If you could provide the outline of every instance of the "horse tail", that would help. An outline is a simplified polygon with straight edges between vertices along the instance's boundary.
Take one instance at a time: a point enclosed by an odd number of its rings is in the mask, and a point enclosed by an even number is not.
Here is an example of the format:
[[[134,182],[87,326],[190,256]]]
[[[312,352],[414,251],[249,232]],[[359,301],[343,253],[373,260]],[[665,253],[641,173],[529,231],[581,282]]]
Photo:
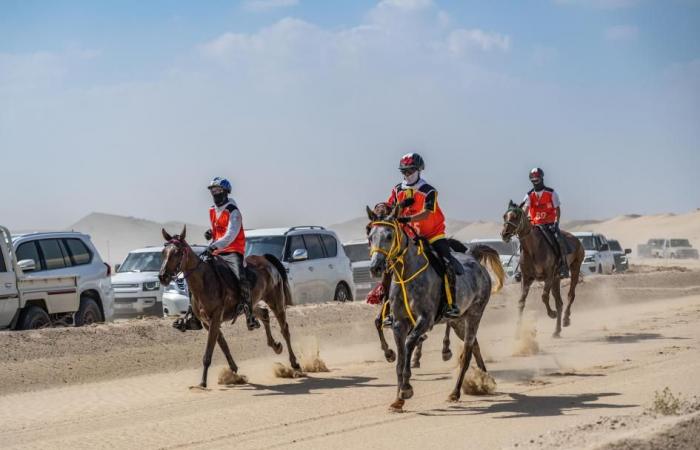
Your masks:
[[[501,262],[498,252],[494,249],[488,246],[480,244],[477,244],[470,249],[470,253],[476,258],[477,258],[482,265],[489,268],[496,276],[496,283],[492,288],[492,293],[496,293],[500,291],[504,285],[506,275]]]
[[[285,306],[291,306],[293,305],[290,287],[289,286],[288,274],[286,269],[279,259],[275,256],[271,254],[265,254],[264,256],[276,269],[280,275],[282,279],[282,287],[285,299]]]

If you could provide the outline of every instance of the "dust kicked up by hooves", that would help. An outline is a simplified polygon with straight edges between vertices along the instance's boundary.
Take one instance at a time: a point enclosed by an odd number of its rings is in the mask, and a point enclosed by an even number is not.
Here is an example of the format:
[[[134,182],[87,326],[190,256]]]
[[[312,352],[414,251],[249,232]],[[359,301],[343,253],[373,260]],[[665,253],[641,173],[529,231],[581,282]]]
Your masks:
[[[235,373],[229,368],[223,368],[219,374],[218,380],[218,384],[228,386],[245,384],[249,381],[246,376]]]
[[[305,338],[300,340],[299,349],[299,363],[301,367],[301,371],[293,369],[286,365],[279,363],[275,363],[273,367],[273,371],[276,377],[281,378],[296,378],[303,377],[307,373],[330,372],[325,362],[321,359],[318,339],[314,336]]]
[[[537,330],[535,320],[533,317],[530,316],[524,317],[518,331],[513,351],[513,356],[529,356],[538,354],[540,350],[537,340]]]
[[[483,371],[477,367],[472,367],[468,369],[462,384],[462,393],[469,395],[486,395],[493,394],[496,389],[496,380],[488,373]]]

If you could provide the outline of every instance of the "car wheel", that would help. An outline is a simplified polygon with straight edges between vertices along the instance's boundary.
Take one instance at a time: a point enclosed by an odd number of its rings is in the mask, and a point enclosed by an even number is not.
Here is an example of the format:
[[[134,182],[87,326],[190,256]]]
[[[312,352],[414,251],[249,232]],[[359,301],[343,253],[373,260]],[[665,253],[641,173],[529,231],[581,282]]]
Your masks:
[[[334,301],[343,302],[352,301],[352,297],[349,289],[346,284],[341,282],[337,285],[334,296]]]
[[[74,322],[76,327],[87,325],[94,323],[101,322],[102,320],[101,312],[95,300],[89,297],[82,297],[79,310],[76,314]]]
[[[52,324],[49,316],[40,306],[29,306],[22,314],[19,323],[18,329],[23,330],[37,329],[49,327]]]
[[[599,264],[598,268],[598,272],[599,274],[603,274],[603,269],[601,264]]]

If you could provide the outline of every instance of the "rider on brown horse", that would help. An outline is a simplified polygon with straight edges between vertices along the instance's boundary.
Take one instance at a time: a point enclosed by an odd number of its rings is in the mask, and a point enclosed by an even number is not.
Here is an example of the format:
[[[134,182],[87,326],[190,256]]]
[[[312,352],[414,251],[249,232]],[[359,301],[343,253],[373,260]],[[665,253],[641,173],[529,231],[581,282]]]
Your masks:
[[[211,255],[218,256],[225,262],[237,279],[240,290],[241,300],[236,315],[245,312],[248,330],[259,328],[260,324],[253,315],[253,307],[251,301],[251,286],[244,269],[245,237],[241,213],[234,200],[228,197],[231,192],[231,185],[229,181],[223,178],[217,177],[211,181],[208,188],[213,198],[214,204],[209,211],[211,228],[205,232],[205,238],[212,241],[205,252]]]
[[[401,215],[398,219],[399,223],[408,224],[421,237],[427,240],[435,251],[446,263],[446,268],[452,281],[456,275],[464,274],[464,269],[461,263],[451,254],[451,250],[445,234],[445,218],[438,204],[437,197],[437,190],[420,177],[421,172],[426,167],[422,158],[418,153],[410,153],[403,156],[400,161],[399,169],[403,176],[403,181],[394,187],[386,204],[389,208],[393,208],[397,203],[400,207]],[[459,308],[453,303],[448,305],[442,314],[447,318],[458,318],[460,314]],[[391,279],[391,273],[385,273],[382,284],[387,295]],[[454,281],[450,282],[454,287]]]
[[[561,216],[561,210],[559,197],[556,191],[549,187],[545,186],[543,181],[544,173],[541,168],[535,168],[530,171],[529,178],[534,187],[526,195],[523,201],[522,207],[528,214],[532,224],[540,227],[554,237],[557,243],[555,251],[558,251],[558,255],[560,262],[560,274],[563,279],[569,276],[566,260],[567,248],[565,241],[559,229],[559,224]]]

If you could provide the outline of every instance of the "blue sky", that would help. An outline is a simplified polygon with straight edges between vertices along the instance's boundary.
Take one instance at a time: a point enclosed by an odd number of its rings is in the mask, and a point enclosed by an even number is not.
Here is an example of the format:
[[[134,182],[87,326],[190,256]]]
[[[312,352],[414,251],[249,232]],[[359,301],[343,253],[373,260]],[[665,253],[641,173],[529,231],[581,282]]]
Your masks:
[[[397,180],[396,161],[405,151],[418,150],[429,160],[425,177],[439,188],[448,217],[497,220],[509,198],[519,198],[527,189],[527,169],[544,166],[548,182],[560,191],[569,218],[607,217],[625,213],[683,212],[700,206],[696,177],[700,163],[700,0],[667,0],[432,1],[426,0],[347,1],[269,0],[188,2],[180,1],[0,1],[0,151],[14,169],[9,176],[12,197],[4,201],[3,221],[10,226],[36,228],[65,226],[93,210],[164,220],[175,218],[204,223],[208,199],[202,187],[214,174],[230,177],[251,226],[306,222],[332,223],[360,215],[364,204],[380,200]],[[34,199],[45,199],[41,210],[28,206]],[[312,216],[303,204],[323,205]],[[41,182],[27,184],[27,171]]]

